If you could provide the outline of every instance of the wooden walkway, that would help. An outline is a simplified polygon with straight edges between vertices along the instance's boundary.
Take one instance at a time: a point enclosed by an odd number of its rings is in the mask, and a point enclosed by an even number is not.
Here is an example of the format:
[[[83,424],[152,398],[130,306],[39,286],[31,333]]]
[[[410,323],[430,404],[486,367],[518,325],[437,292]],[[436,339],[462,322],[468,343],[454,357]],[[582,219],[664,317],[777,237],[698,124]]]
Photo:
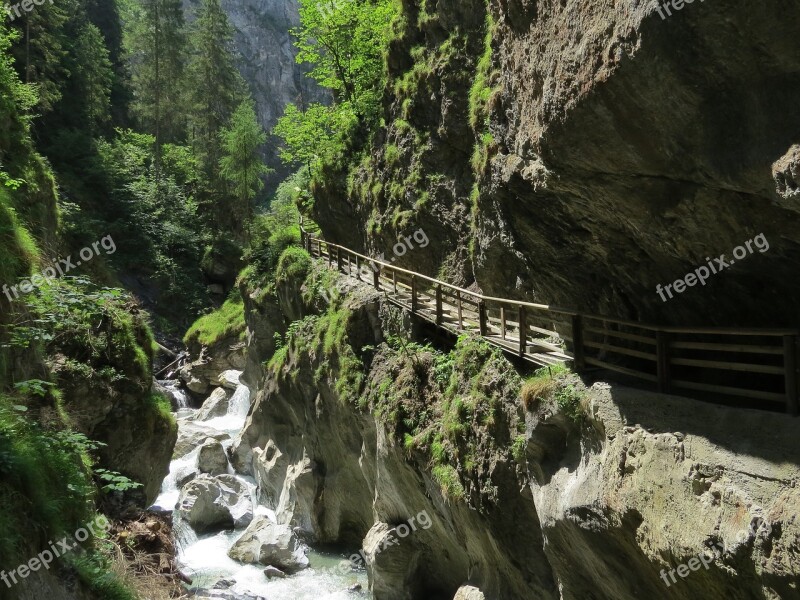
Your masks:
[[[764,409],[775,410],[783,405],[789,414],[798,415],[798,344],[800,329],[742,329],[661,327],[582,313],[545,305],[485,296],[366,256],[313,236],[301,228],[302,244],[312,256],[327,261],[330,267],[366,283],[385,293],[390,301],[417,316],[455,334],[474,333],[507,352],[542,367],[570,362],[574,370],[581,372],[589,367],[607,370],[644,382],[664,393],[681,392],[757,400]]]

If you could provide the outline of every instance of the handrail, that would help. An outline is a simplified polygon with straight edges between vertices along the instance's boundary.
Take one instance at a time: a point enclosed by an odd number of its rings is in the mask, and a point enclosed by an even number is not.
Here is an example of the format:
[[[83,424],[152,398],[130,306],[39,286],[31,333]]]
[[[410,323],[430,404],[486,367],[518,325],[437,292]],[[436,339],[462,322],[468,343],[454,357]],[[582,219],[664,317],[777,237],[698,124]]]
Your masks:
[[[656,382],[660,391],[669,392],[673,387],[774,401],[784,401],[788,412],[797,415],[800,411],[798,399],[798,365],[800,329],[721,328],[661,326],[590,314],[550,305],[486,296],[354,251],[344,246],[313,237],[300,223],[302,244],[313,257],[315,244],[321,258],[325,246],[329,263],[334,262],[332,249],[336,249],[337,268],[342,269],[342,253],[347,256],[349,271],[354,259],[359,280],[363,264],[373,265],[374,286],[380,290],[381,274],[390,273],[395,296],[387,295],[391,301],[431,321],[439,327],[457,331],[476,330],[491,343],[522,358],[543,366],[571,360],[576,371],[582,371],[587,365],[613,371],[648,382]],[[731,382],[720,377],[720,373],[738,373],[743,377],[755,375],[783,376],[783,392],[753,389],[749,380]],[[685,353],[710,351],[716,346],[723,346],[728,352],[746,355],[742,360],[708,360],[708,355],[700,356]],[[398,273],[410,278],[410,304],[404,303],[398,290]],[[537,315],[528,316],[528,309],[545,312],[563,319],[550,321],[544,329],[538,326]],[[729,340],[727,344],[711,343],[707,336],[754,337],[762,339],[753,341]],[[559,352],[544,334],[571,343],[571,351]],[[782,357],[782,364],[756,364],[751,356]],[[499,318],[489,316],[489,304],[499,304]],[[456,304],[444,304],[443,292],[454,295]],[[768,346],[763,338],[778,338],[783,345]],[[449,317],[454,323],[446,323],[445,312],[457,310],[458,318]],[[420,295],[427,295],[436,308],[425,307]],[[509,319],[509,307],[518,314],[518,323]],[[636,333],[621,331],[612,326],[636,329]],[[644,364],[635,368],[630,362],[635,359]],[[615,364],[608,355],[612,355],[623,364]]]

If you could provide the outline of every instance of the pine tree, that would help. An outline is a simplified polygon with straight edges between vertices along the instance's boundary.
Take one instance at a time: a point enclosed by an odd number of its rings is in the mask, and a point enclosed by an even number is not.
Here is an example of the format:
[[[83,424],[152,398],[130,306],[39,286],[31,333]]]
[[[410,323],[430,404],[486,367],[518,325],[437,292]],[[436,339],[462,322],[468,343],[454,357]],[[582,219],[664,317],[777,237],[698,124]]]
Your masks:
[[[262,176],[272,172],[264,163],[259,151],[260,147],[266,142],[267,136],[259,123],[251,99],[241,103],[232,116],[230,127],[223,130],[220,135],[224,154],[220,162],[221,175],[231,183],[234,203],[226,212],[232,221],[231,226],[235,232],[245,235],[253,217],[253,200],[258,192],[264,188]]]
[[[132,110],[147,132],[155,137],[154,153],[156,177],[160,175],[161,147],[164,143],[180,141],[185,136],[185,111],[183,107],[183,76],[186,60],[186,40],[183,10],[180,0],[143,0],[142,4],[132,10],[133,25],[129,30],[125,43],[131,66],[134,95]]]
[[[58,3],[45,3],[29,11],[21,11],[21,16],[12,20],[11,27],[19,32],[19,37],[12,49],[12,54],[15,60],[15,65],[23,82],[36,85],[39,97],[38,111],[42,114],[50,112],[61,98],[63,89],[71,74],[66,66],[68,51],[71,41],[66,34],[65,29],[71,15],[85,14],[82,7],[77,0],[65,0]]]
[[[245,95],[245,85],[234,63],[233,44],[233,30],[219,0],[202,0],[190,36],[191,55],[188,71],[190,95],[190,137],[200,164],[204,190],[201,199],[201,207],[210,221],[219,224],[221,215],[224,222],[226,185],[224,180],[220,178],[219,167],[222,156],[222,144],[220,133]]]

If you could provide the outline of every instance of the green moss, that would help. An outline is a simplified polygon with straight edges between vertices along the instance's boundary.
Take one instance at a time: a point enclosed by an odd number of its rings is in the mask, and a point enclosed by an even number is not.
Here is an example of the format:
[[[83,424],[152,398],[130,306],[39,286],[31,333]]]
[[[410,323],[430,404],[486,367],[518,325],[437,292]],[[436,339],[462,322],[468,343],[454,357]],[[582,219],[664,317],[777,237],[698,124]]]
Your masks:
[[[491,81],[496,75],[492,69],[492,42],[496,27],[491,11],[487,10],[486,22],[485,26],[486,30],[484,45],[484,52],[477,65],[477,73],[469,94],[469,103],[470,123],[473,129],[477,131],[482,128],[487,117],[486,110],[488,102],[495,90],[491,85]]]
[[[464,487],[460,480],[458,472],[452,465],[438,465],[432,468],[432,475],[434,479],[441,487],[444,494],[455,500],[464,500],[466,495]]]
[[[236,336],[243,340],[246,329],[246,324],[244,316],[244,305],[239,290],[235,289],[230,298],[217,310],[198,319],[189,329],[182,340],[187,344],[198,343],[205,346],[210,346],[225,338]]]
[[[21,222],[12,204],[9,190],[0,184],[0,282],[10,285],[14,284],[18,278],[30,275],[34,267],[39,261],[39,251],[36,243],[30,233]]]
[[[148,394],[148,396],[146,401],[152,415],[161,420],[169,424],[171,429],[177,427],[176,421],[171,409],[171,404],[168,398],[161,394],[155,393]]]
[[[384,152],[384,157],[387,164],[389,167],[396,165],[400,160],[400,149],[395,144],[390,144],[385,147]]]
[[[289,247],[283,252],[278,261],[275,274],[275,280],[277,284],[283,284],[291,281],[300,283],[308,276],[311,271],[312,261],[311,257],[306,250],[298,247]]]

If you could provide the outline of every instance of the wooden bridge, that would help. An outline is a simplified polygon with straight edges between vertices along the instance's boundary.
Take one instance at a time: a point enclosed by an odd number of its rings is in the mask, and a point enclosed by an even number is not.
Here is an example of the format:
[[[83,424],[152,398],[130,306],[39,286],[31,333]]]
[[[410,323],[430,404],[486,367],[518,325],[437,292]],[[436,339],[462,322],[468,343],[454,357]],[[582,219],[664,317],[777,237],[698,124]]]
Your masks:
[[[700,391],[706,396],[737,397],[759,402],[759,407],[770,410],[785,408],[791,414],[798,415],[798,342],[800,330],[723,328],[663,327],[587,314],[545,305],[486,296],[360,254],[342,246],[324,241],[305,231],[301,226],[302,244],[312,256],[327,261],[330,267],[366,283],[385,293],[389,301],[452,333],[475,333],[507,352],[542,367],[571,362],[574,370],[580,373],[590,367],[612,371],[667,393],[683,391],[690,396]]]

